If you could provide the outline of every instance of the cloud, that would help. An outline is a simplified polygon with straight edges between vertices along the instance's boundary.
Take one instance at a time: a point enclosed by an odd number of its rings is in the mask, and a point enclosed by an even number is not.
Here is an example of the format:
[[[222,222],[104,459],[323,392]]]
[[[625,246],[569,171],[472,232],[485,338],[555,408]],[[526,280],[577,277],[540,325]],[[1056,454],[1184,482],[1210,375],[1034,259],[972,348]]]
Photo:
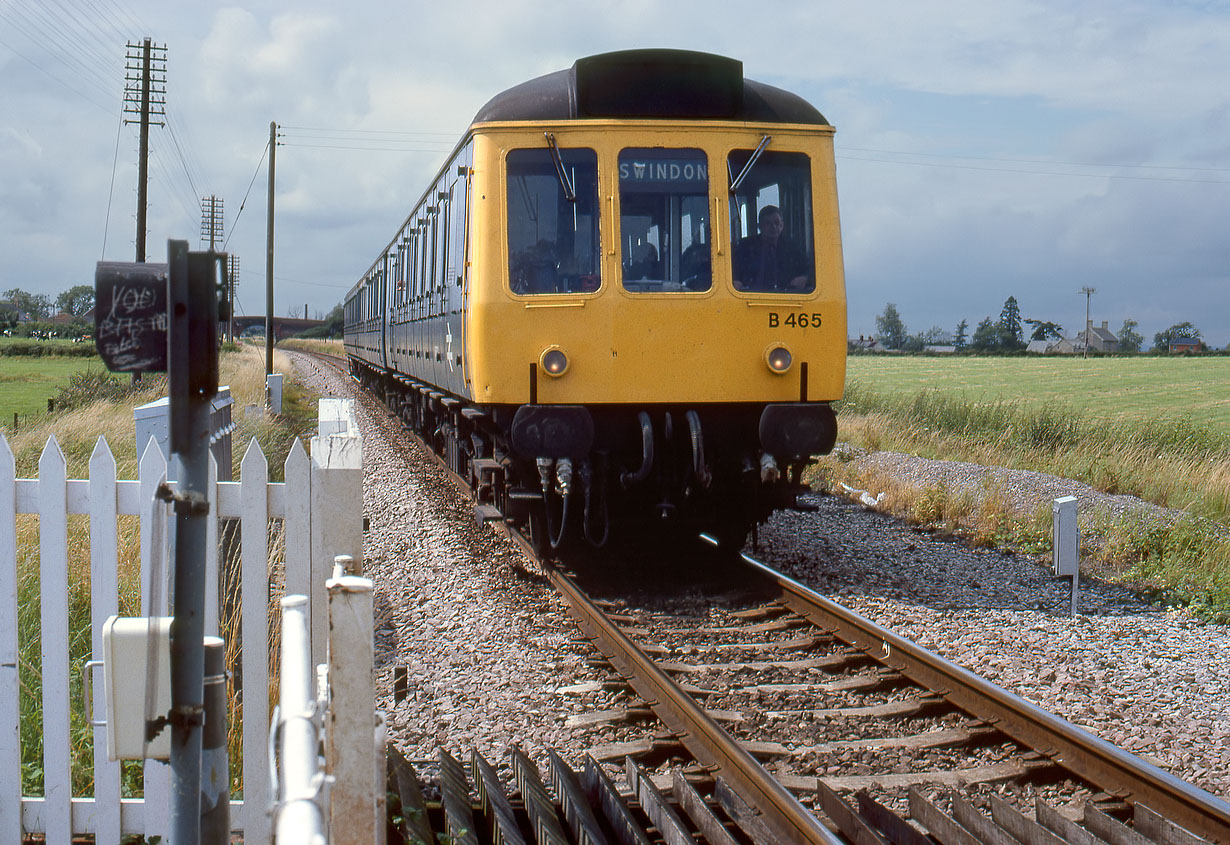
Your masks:
[[[196,241],[198,192],[225,197],[230,249],[244,261],[242,302],[254,309],[263,303],[266,170],[258,167],[273,119],[286,129],[277,153],[279,299],[329,309],[391,236],[477,109],[493,95],[526,79],[570,66],[580,55],[653,45],[709,51],[740,58],[748,76],[799,92],[835,123],[851,330],[871,331],[885,301],[895,301],[913,329],[996,315],[1010,293],[1027,314],[1079,327],[1084,317],[1081,284],[1099,287],[1093,306],[1114,322],[1134,315],[1145,335],[1195,314],[1207,314],[1210,325],[1230,325],[1224,220],[1230,215],[1230,193],[1223,185],[1105,177],[1109,175],[1230,181],[1230,13],[1211,6],[1131,0],[1126,3],[934,0],[916,3],[767,3],[556,0],[520,5],[494,0],[455,4],[304,1],[290,8],[267,0],[192,8],[135,0],[143,30],[169,45],[168,100],[174,126],[152,131],[159,161],[151,181],[151,255],[160,255],[169,236]],[[0,224],[11,236],[0,258],[0,276],[53,295],[97,260],[107,209],[122,79],[69,91],[74,65],[61,53],[30,53],[48,73],[0,48],[0,108],[13,117],[0,132]],[[108,258],[131,256],[136,160],[133,129],[122,130],[108,235]],[[1043,166],[1027,160],[1193,167],[1203,170]],[[402,133],[395,144],[357,143],[356,130]],[[1205,330],[1218,345],[1230,341],[1230,328]],[[325,128],[333,138],[311,141],[303,127]]]

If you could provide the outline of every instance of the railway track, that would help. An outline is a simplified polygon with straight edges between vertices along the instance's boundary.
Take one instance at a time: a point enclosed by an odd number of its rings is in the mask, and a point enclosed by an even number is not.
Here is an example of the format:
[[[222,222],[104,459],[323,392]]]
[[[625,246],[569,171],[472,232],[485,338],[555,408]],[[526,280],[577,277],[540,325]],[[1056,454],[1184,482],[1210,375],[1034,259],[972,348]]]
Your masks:
[[[518,790],[506,795],[489,762],[474,754],[468,769],[443,753],[426,790],[403,760],[393,768],[408,814],[447,832],[457,841],[516,840],[514,832],[535,831],[540,841],[611,841],[900,842],[1230,842],[1230,806],[841,607],[744,555],[742,576],[763,594],[756,606],[730,614],[738,623],[713,630],[654,627],[646,616],[607,612],[565,571],[546,564],[547,577],[567,599],[587,636],[618,675],[644,706],[623,707],[623,717],[651,711],[665,729],[624,749],[624,787],[616,787],[610,772],[592,757],[576,772],[554,753],[543,772],[516,750],[508,761]],[[1050,789],[1066,806],[1036,796],[1033,807],[1021,807],[977,785],[1005,781],[1067,784]],[[834,728],[808,746],[771,741],[767,723],[802,719]],[[1073,822],[1070,801],[1084,795],[1083,826]],[[662,758],[664,748],[676,765],[655,768],[646,761]],[[910,755],[939,766],[898,765]],[[530,556],[533,550],[523,538],[511,534]],[[842,765],[860,774],[842,775]]]
[[[761,606],[734,614],[748,625],[690,632],[723,635],[721,643],[654,626],[643,616],[610,615],[586,596],[571,578],[556,570],[551,575],[600,649],[692,755],[716,778],[735,784],[781,841],[1170,842],[1230,841],[1230,805],[1103,741],[832,602],[744,555],[746,573],[764,593]],[[789,775],[790,762],[778,767],[777,782],[799,796],[816,795],[815,808],[846,840],[830,840],[812,831],[802,837],[803,801],[784,802],[777,791],[762,784],[747,758],[811,758],[811,768],[856,759],[871,774]],[[962,794],[967,785],[1013,781],[1069,782],[1055,793],[1086,794],[1083,828],[1039,798],[1028,817],[997,796]],[[755,706],[772,719],[807,718],[841,725],[820,742],[792,747],[764,741],[764,723],[727,708]],[[931,752],[948,765],[937,768],[902,767],[898,753]],[[818,707],[816,701],[866,692],[871,702]],[[961,754],[943,754],[943,749],[996,751],[972,767]],[[671,678],[678,675],[703,691],[704,704]],[[689,652],[701,659],[682,663],[673,656]],[[704,662],[714,651],[724,655],[720,663]],[[784,704],[791,698],[809,700],[809,706]],[[934,839],[916,838],[920,827]],[[792,674],[805,680],[781,679]]]

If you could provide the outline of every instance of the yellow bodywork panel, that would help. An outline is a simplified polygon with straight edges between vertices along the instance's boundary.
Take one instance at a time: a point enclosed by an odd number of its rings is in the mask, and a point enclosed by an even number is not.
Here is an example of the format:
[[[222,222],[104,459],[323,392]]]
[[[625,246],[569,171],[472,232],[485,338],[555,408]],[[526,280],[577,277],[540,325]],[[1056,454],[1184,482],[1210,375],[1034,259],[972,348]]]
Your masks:
[[[470,264],[466,277],[466,376],[472,399],[481,404],[530,402],[530,368],[552,347],[564,351],[568,369],[557,378],[537,366],[537,401],[552,404],[766,402],[828,401],[841,398],[845,378],[846,306],[831,127],[705,122],[595,120],[540,124],[484,124],[475,125]],[[591,148],[597,153],[601,251],[601,285],[595,292],[521,296],[509,288],[505,177],[508,150],[545,147],[544,131],[553,133],[560,148]],[[700,148],[708,157],[713,256],[711,288],[703,292],[633,293],[621,285],[618,156],[623,148]],[[773,151],[804,152],[810,157],[816,276],[814,292],[756,293],[736,290],[731,279],[727,163],[730,150],[753,149],[769,134]],[[765,357],[774,347],[786,347],[793,360],[781,375],[770,371]]]

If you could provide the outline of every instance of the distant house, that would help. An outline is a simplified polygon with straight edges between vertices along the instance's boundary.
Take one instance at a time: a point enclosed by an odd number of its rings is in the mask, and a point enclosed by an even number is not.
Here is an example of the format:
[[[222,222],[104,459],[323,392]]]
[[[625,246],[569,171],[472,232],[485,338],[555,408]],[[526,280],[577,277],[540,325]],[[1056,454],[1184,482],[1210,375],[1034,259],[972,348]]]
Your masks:
[[[1056,353],[1065,354],[1078,354],[1083,353],[1085,347],[1083,338],[1079,336],[1075,339],[1069,338],[1063,338],[1055,342],[1052,351]]]
[[[1173,353],[1196,352],[1200,352],[1203,348],[1203,344],[1200,339],[1196,338],[1179,337],[1172,338],[1169,344],[1169,352]]]
[[[933,344],[924,346],[924,351],[928,353],[941,354],[953,354],[957,351],[955,346],[950,344]]]
[[[1064,340],[1048,339],[1042,340],[1031,340],[1027,345],[1026,352],[1036,354],[1046,354],[1061,351],[1058,347]]]
[[[1093,326],[1092,320],[1089,320],[1085,331],[1078,334],[1078,339],[1087,344],[1090,351],[1105,353],[1113,353],[1118,351],[1119,340],[1108,328],[1108,322],[1103,320],[1100,328]]]
[[[18,308],[13,302],[5,300],[0,300],[0,314],[16,314],[15,318],[17,322],[25,322],[29,321],[30,317],[28,313]]]
[[[851,352],[878,352],[885,351],[885,347],[880,344],[876,338],[860,335],[858,339],[848,338],[848,350]]]

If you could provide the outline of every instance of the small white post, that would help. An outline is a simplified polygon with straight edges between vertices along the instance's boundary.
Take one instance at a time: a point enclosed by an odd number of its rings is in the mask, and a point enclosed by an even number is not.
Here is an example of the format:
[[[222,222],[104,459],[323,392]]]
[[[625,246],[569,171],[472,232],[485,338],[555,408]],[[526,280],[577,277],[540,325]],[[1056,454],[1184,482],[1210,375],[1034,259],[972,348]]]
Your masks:
[[[330,700],[327,718],[327,750],[326,771],[332,778],[330,797],[330,842],[339,845],[376,842],[378,829],[376,823],[378,802],[383,790],[383,781],[375,776],[377,768],[373,763],[373,732],[376,726],[374,673],[373,584],[368,579],[345,576],[327,581],[329,604],[329,677]]]
[[[271,413],[280,415],[282,411],[283,385],[283,374],[279,373],[269,373],[266,378],[267,380],[267,407]]]
[[[314,664],[326,662],[327,608],[325,584],[332,574],[335,555],[349,555],[357,561],[357,572],[362,570],[363,505],[362,439],[354,423],[353,400],[321,399],[319,403],[318,435],[311,439],[311,576],[310,580],[312,655]]]
[[[1071,615],[1076,616],[1079,584],[1079,528],[1077,516],[1077,499],[1071,495],[1054,499],[1052,508],[1053,520],[1053,565],[1054,573],[1059,576],[1070,576],[1072,580],[1071,605]]]

